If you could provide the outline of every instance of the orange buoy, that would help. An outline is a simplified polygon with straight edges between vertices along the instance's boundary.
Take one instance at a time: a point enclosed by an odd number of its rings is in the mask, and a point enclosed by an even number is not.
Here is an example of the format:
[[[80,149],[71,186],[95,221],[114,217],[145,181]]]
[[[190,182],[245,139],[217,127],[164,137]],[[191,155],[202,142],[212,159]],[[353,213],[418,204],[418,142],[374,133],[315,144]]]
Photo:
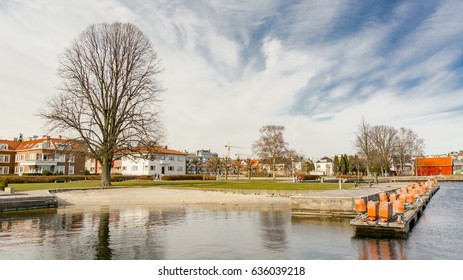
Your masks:
[[[417,193],[419,196],[423,196],[424,194],[423,188],[419,188],[417,191],[419,192]]]
[[[399,199],[399,200],[394,201],[393,204],[393,212],[397,214],[403,214],[405,212],[404,209],[404,201],[403,201]]]
[[[387,221],[391,219],[392,217],[392,203],[385,201],[379,203],[379,220],[383,221]]]
[[[398,197],[400,198],[398,199],[404,202],[406,201],[406,198],[407,194],[402,194]]]
[[[409,203],[413,203],[415,200],[415,195],[413,194],[407,194],[406,196],[406,200],[405,202]]]
[[[382,202],[386,201],[387,203],[387,194],[385,192],[381,192],[380,194],[379,192],[379,201]]]
[[[366,211],[366,209],[365,200],[361,198],[359,199],[355,199],[355,208],[357,213],[365,213]]]
[[[393,201],[397,200],[398,195],[396,194],[390,194],[389,199],[390,202],[395,202]]]
[[[377,201],[369,201],[367,205],[367,210],[368,218],[373,221],[378,219],[379,206],[379,202]]]

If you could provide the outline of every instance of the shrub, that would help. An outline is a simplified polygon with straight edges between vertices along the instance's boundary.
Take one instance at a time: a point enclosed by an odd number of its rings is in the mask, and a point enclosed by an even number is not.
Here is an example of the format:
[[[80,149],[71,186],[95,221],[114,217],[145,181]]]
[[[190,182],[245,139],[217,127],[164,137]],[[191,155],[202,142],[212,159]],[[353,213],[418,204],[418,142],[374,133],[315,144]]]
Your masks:
[[[299,180],[318,180],[322,177],[319,175],[314,175],[304,174],[301,174],[297,175],[297,177]]]
[[[0,181],[0,188],[2,189],[6,187],[8,187],[8,181],[7,180],[4,180]]]
[[[48,176],[52,175],[51,171],[47,170],[43,170],[42,175],[47,176]]]

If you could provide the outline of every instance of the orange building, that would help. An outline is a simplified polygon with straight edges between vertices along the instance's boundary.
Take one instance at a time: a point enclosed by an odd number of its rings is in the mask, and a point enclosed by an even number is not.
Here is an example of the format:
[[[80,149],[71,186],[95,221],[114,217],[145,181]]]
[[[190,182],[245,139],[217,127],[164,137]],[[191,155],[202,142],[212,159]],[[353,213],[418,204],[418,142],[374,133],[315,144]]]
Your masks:
[[[425,176],[444,175],[448,175],[453,174],[453,162],[452,157],[439,157],[435,158],[416,158],[415,167],[416,165],[416,176]]]

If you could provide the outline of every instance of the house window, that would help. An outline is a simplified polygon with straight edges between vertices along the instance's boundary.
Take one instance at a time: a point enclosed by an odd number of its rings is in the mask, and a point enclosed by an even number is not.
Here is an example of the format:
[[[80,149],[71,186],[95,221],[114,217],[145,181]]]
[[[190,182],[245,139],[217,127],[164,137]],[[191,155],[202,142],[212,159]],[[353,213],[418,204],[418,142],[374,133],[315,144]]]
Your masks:
[[[74,173],[74,166],[69,166],[69,175],[75,174]]]
[[[29,159],[32,160],[36,160],[36,155],[32,153],[29,155]]]
[[[60,172],[64,174],[65,174],[65,166],[56,166],[55,172],[57,173],[61,173]]]
[[[145,170],[145,171],[149,169],[149,166],[143,166],[143,170]]]
[[[15,174],[19,174],[19,167],[17,166],[15,166],[15,171],[14,172]]]
[[[138,166],[131,166],[131,171],[138,171]]]
[[[9,167],[0,167],[0,174],[9,174]]]
[[[57,159],[57,162],[65,162],[65,155],[63,154],[56,154],[55,158]]]
[[[177,157],[177,161],[182,162],[184,161],[184,158],[182,157]]]
[[[168,166],[168,171],[174,171],[174,167],[172,166]]]
[[[0,155],[0,162],[8,163],[10,160],[10,156],[8,155]]]
[[[150,170],[153,171],[155,170],[155,166],[150,166]]]
[[[175,159],[175,157],[173,156],[169,156],[169,160],[172,161],[176,160]]]
[[[75,162],[75,156],[74,155],[70,155],[69,158],[69,162]]]
[[[183,171],[183,166],[178,166],[177,169],[177,171]]]

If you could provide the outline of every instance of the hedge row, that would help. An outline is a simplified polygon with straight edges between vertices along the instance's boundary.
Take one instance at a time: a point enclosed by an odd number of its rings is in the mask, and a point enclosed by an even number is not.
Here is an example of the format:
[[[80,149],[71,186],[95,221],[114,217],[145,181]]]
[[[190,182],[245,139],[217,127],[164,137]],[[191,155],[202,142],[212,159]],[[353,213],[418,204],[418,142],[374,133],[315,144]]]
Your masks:
[[[300,180],[318,180],[322,177],[320,175],[316,175],[302,174],[298,174],[297,177]]]
[[[211,175],[205,174],[204,175],[198,174],[187,174],[185,175],[166,175],[162,176],[162,180],[170,181],[183,180],[216,180],[216,176],[215,175]]]

